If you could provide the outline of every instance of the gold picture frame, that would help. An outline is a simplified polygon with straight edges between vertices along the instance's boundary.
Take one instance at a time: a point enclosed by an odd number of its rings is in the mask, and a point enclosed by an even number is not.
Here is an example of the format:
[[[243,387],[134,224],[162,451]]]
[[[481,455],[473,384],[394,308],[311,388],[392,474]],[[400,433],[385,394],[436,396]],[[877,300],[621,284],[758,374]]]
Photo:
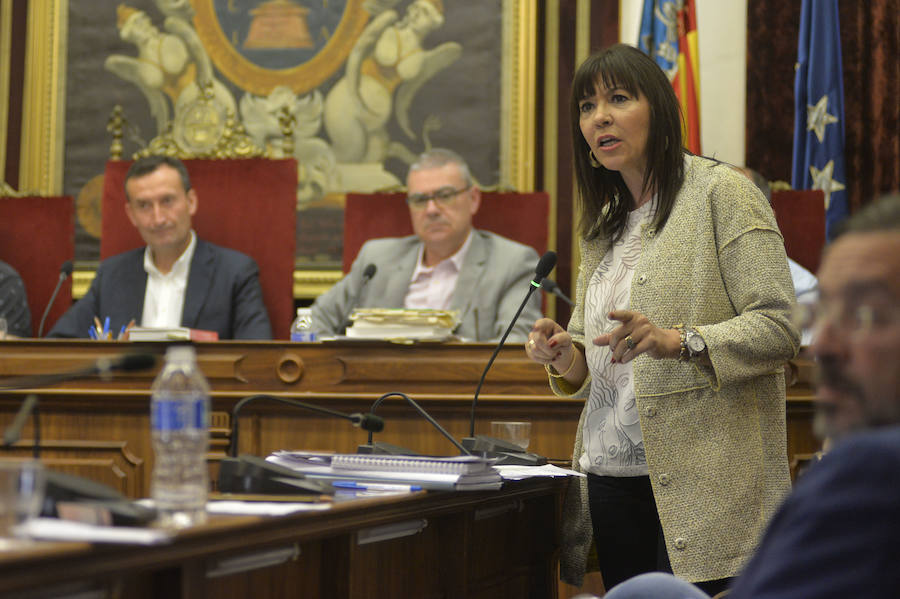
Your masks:
[[[35,190],[47,195],[59,195],[62,191],[65,138],[65,75],[67,63],[67,45],[69,0],[46,0],[29,4],[24,103],[29,108],[23,116],[23,141],[22,145],[20,187]],[[536,92],[535,69],[537,58],[537,0],[503,0],[501,5],[503,45],[502,63],[500,145],[500,186],[526,191],[535,188],[535,102]],[[297,298],[314,298],[341,277],[340,271],[308,271],[298,269],[295,273],[294,293]],[[77,263],[72,294],[77,298],[85,293],[93,277],[93,268]],[[357,26],[352,19],[346,27],[351,28]],[[196,5],[201,8],[206,4],[199,0]]]
[[[196,12],[193,22],[198,35],[216,67],[231,80],[240,80],[244,90],[263,96],[268,95],[275,86],[287,84],[298,96],[316,88],[334,74],[347,58],[354,42],[366,25],[366,16],[362,0],[347,0],[344,16],[324,47],[310,61],[288,68],[275,70],[262,67],[248,60],[235,47],[234,40],[229,40],[219,25],[213,0],[194,0],[192,4]]]

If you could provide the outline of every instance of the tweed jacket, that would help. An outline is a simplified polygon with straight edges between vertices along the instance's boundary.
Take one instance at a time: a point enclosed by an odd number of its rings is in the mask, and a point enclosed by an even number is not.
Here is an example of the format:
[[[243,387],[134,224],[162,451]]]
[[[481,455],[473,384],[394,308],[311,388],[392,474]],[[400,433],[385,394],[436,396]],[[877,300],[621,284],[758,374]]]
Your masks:
[[[464,259],[450,303],[450,309],[460,311],[460,322],[455,332],[462,338],[477,341],[495,341],[499,339],[515,315],[528,290],[538,259],[536,251],[532,248],[487,231],[473,230],[471,243]],[[322,334],[339,334],[352,308],[402,308],[422,243],[416,235],[404,237],[369,240],[363,245],[348,275],[315,301],[312,307],[313,327]],[[523,342],[537,319],[541,317],[541,293],[533,293],[508,337],[509,342]],[[362,287],[362,275],[368,263],[376,265],[376,273],[366,286]]]
[[[641,230],[641,255],[631,284],[631,308],[647,316],[658,328],[670,329],[679,324],[695,327],[706,342],[711,367],[672,359],[656,360],[642,354],[633,361],[635,395],[652,487],[674,574],[691,582],[736,576],[754,550],[764,527],[790,488],[786,448],[784,361],[797,355],[799,335],[789,318],[794,295],[782,238],[769,204],[747,179],[725,165],[700,157],[685,157],[685,179],[666,224],[658,232],[650,221]],[[562,578],[580,585],[592,536],[585,481],[572,485],[567,501],[563,535]],[[584,339],[584,301],[586,286],[610,245],[606,240],[582,241],[576,305],[568,330],[578,345],[592,342]],[[580,389],[566,388],[564,380],[550,378],[551,386],[558,395],[588,398],[590,375]],[[573,468],[581,470],[583,412],[574,447]]]

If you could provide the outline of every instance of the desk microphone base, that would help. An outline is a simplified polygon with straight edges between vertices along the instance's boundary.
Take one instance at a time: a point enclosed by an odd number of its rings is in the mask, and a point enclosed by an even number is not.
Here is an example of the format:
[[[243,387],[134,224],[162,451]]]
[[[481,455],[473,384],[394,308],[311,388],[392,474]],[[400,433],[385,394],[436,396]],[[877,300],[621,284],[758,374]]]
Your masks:
[[[507,441],[484,435],[478,435],[462,439],[462,445],[474,455],[490,458],[497,458],[495,465],[519,465],[536,466],[548,464],[548,459],[542,456],[525,451],[519,446]]]

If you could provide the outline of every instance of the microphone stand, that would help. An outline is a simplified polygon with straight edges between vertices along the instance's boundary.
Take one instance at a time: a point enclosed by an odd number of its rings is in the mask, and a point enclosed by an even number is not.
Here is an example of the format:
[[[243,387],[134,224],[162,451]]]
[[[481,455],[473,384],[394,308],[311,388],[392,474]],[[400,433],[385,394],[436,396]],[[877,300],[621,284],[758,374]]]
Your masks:
[[[3,447],[8,448],[20,440],[21,436],[22,430],[29,415],[32,415],[34,433],[33,456],[35,460],[39,460],[40,456],[40,422],[38,410],[38,396],[34,394],[29,394],[20,407],[11,423],[5,430],[3,434]]]
[[[543,289],[561,299],[574,308],[574,304],[571,299],[564,294],[556,282],[545,277],[542,281],[541,285]]]
[[[356,307],[356,305],[361,297],[364,290],[377,271],[375,264],[371,263],[366,266],[362,275],[362,281],[359,288],[353,297],[345,314],[343,320],[339,333],[342,335],[346,334],[346,329],[350,327],[352,324],[350,317]]]
[[[232,425],[231,440],[227,452],[230,457],[236,457],[238,448],[239,423],[238,416],[241,408],[248,403],[260,399],[265,399],[325,414],[348,420],[356,427],[369,431],[371,436],[371,431],[383,431],[384,421],[372,413],[366,414],[358,413],[348,414],[296,400],[264,394],[258,394],[244,398],[237,402],[232,411]]]
[[[61,267],[57,282],[41,318],[38,331],[37,337],[41,339],[45,322],[50,310],[63,283],[71,274],[73,269],[73,265],[71,260],[66,260]]]
[[[486,375],[503,346],[505,341],[510,333],[514,324],[523,310],[533,293],[540,285],[537,285],[532,281],[527,294],[517,311],[509,326],[504,333],[492,354],[481,376],[475,392],[470,412],[470,437],[475,437],[475,412],[481,388],[482,388]]]
[[[366,414],[358,413],[348,414],[299,401],[265,394],[259,394],[244,398],[237,403],[232,410],[231,440],[227,453],[228,457],[221,461],[217,486],[218,492],[229,493],[274,494],[320,494],[333,492],[332,488],[324,482],[306,479],[304,475],[289,468],[275,464],[257,456],[243,455],[236,457],[238,449],[239,411],[245,404],[258,399],[266,399],[349,420],[356,426],[369,431],[382,431],[384,425],[383,420],[371,413]]]
[[[487,374],[500,351],[518,318],[535,290],[541,288],[541,282],[546,277],[556,264],[556,252],[549,251],[541,257],[535,270],[535,275],[531,281],[526,295],[491,356],[481,376],[474,395],[470,413],[470,436],[463,439],[463,444],[466,448],[491,457],[499,457],[498,465],[540,465],[548,463],[545,457],[527,452],[515,444],[498,439],[483,435],[475,436],[475,412],[480,392]]]
[[[399,397],[404,399],[412,406],[434,427],[458,449],[461,455],[471,455],[471,452],[462,445],[451,435],[432,417],[416,402],[409,396],[401,392],[390,392],[381,396],[375,401],[370,409],[370,413],[374,414],[376,408],[386,399],[392,397]],[[369,431],[367,446],[359,446],[358,453],[388,453],[402,455],[417,455],[417,453],[406,449],[388,444],[378,443],[373,444],[373,431]]]

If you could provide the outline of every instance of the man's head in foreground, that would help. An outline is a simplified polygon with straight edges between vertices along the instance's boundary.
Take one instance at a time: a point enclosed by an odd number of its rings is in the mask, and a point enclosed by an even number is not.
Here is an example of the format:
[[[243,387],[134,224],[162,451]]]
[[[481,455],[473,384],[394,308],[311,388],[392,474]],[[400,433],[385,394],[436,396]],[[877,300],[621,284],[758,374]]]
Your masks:
[[[860,429],[900,424],[900,194],[892,194],[870,204],[846,221],[839,236],[825,251],[819,274],[820,299],[815,315],[815,340],[811,347],[819,368],[816,426],[819,436],[838,437]]]

